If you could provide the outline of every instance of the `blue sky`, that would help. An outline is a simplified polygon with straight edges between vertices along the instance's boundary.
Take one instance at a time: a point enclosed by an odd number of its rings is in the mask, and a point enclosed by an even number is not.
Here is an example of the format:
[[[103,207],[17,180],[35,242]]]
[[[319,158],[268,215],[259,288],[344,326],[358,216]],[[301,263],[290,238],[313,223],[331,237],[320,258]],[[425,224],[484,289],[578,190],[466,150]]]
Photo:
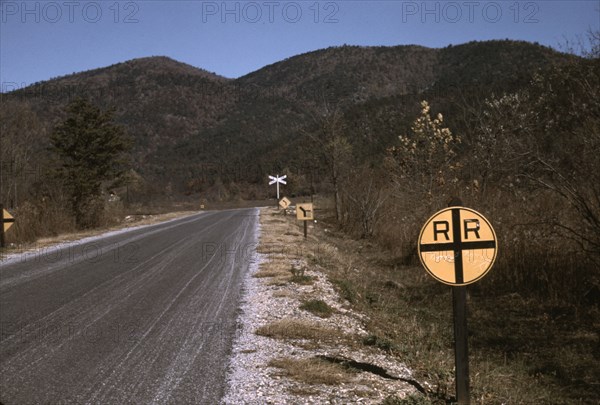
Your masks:
[[[278,1],[274,0],[210,1],[146,0],[134,1],[100,0],[15,1],[0,0],[0,80],[3,92],[54,77],[104,66],[139,57],[162,55],[232,78],[238,77],[285,58],[312,50],[339,45],[391,45],[416,44],[432,47],[441,47],[476,40],[499,39],[521,39],[554,47],[585,33],[587,29],[600,29],[600,0],[574,1],[350,1],[346,0],[330,1]]]

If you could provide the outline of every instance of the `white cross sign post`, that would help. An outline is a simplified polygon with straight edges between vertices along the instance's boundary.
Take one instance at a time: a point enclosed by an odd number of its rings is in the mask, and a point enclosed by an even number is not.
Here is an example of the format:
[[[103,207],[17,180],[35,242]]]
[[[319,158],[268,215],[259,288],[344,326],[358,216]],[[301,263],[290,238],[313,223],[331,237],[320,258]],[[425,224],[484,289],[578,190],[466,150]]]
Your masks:
[[[279,184],[287,184],[285,180],[287,176],[288,175],[284,175],[280,177],[278,176],[280,175],[274,176],[269,176],[271,175],[268,176],[270,180],[269,185],[277,184],[277,201],[279,201],[280,197],[279,188]]]

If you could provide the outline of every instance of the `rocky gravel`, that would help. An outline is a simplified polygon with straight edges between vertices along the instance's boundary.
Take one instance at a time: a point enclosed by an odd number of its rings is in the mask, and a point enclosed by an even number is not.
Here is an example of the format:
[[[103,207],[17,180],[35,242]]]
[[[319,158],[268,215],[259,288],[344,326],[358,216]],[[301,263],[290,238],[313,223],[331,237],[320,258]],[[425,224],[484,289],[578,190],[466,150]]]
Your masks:
[[[244,295],[240,310],[239,324],[229,367],[228,388],[222,402],[228,404],[377,404],[392,395],[400,398],[417,391],[408,381],[412,381],[411,372],[405,365],[383,352],[371,347],[341,343],[335,340],[317,343],[291,339],[283,340],[258,335],[254,332],[260,327],[281,319],[293,319],[317,323],[326,327],[340,330],[343,334],[356,337],[355,342],[368,335],[364,327],[366,320],[364,316],[349,309],[318,266],[309,266],[305,258],[290,257],[289,266],[302,266],[306,268],[305,274],[314,280],[311,285],[301,285],[294,283],[270,283],[268,278],[254,277],[264,263],[270,261],[270,254],[257,254],[244,282]],[[281,369],[269,366],[270,360],[284,357],[299,359],[313,358],[319,356],[324,356],[376,366],[375,370],[385,370],[385,377],[372,372],[355,370],[350,381],[336,385],[309,384],[293,380],[284,374]],[[299,308],[303,300],[308,298],[323,300],[334,309],[333,316],[322,318]],[[261,220],[261,239],[273,230],[268,221]],[[266,214],[263,208],[262,220]]]

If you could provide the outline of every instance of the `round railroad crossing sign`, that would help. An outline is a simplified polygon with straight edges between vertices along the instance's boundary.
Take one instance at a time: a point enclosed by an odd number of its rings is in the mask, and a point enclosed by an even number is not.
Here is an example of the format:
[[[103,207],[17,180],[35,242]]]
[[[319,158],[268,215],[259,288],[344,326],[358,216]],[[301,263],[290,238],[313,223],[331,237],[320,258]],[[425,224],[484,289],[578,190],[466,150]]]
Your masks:
[[[461,286],[473,283],[481,279],[491,269],[497,255],[497,245],[495,232],[487,219],[475,210],[463,207],[449,207],[436,213],[426,222],[421,231],[418,245],[419,257],[427,272],[440,282],[453,286]]]

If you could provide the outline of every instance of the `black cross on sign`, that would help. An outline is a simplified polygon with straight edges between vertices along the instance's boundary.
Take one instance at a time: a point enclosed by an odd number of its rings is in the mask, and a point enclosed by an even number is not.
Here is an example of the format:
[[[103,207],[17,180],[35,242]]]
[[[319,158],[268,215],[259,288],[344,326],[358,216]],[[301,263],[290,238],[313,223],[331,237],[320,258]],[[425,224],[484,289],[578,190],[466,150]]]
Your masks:
[[[492,265],[496,256],[497,243],[494,231],[490,224],[482,215],[475,211],[464,207],[451,207],[443,210],[435,214],[423,227],[419,240],[419,256],[425,268],[437,279],[448,284],[457,285],[465,285],[476,281],[485,275]],[[454,283],[439,276],[435,271],[442,272],[435,267],[443,268],[448,266],[443,263],[438,266],[440,256],[433,262],[426,260],[424,253],[431,252],[453,252],[454,272]],[[493,257],[482,264],[481,262],[463,264],[463,251],[470,251],[481,250],[483,249],[494,249]],[[479,276],[465,280],[465,266],[474,266]],[[461,220],[461,210],[470,215]],[[452,212],[448,219],[448,211]]]

